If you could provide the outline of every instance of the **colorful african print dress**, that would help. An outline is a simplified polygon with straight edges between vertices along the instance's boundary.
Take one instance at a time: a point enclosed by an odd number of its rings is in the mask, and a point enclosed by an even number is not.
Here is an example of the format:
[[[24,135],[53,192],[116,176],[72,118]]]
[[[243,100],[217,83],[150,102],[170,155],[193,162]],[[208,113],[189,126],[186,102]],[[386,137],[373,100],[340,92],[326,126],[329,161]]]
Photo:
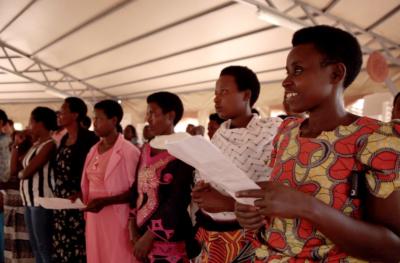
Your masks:
[[[380,198],[386,198],[394,191],[400,188],[399,168],[400,144],[400,122],[385,123],[366,117],[362,117],[348,126],[339,126],[334,131],[322,132],[317,138],[305,138],[299,136],[299,129],[303,119],[289,118],[282,123],[280,130],[274,141],[274,148],[270,165],[273,169],[271,176],[272,181],[283,183],[298,190],[311,195],[335,209],[352,218],[360,219],[362,210],[362,198],[353,195],[355,190],[353,182],[355,173],[364,181],[363,187],[373,195]],[[256,250],[257,262],[357,262],[361,261],[347,255],[331,242],[325,235],[320,232],[307,220],[299,218],[294,219],[272,218],[261,234],[263,244]]]
[[[222,153],[226,156],[251,179],[256,182],[268,181],[271,170],[267,165],[270,159],[271,152],[273,148],[272,142],[282,121],[280,118],[260,118],[255,114],[251,120],[245,128],[231,128],[231,121],[229,120],[223,123],[212,138],[212,142],[220,149]],[[256,241],[255,233],[244,229],[239,225],[233,212],[209,213],[199,210],[196,214],[196,220],[199,227],[196,237],[202,245],[201,254],[196,261],[204,263],[253,262],[255,253]],[[222,194],[228,195],[225,191],[216,185],[212,186]],[[198,179],[202,179],[200,173]]]
[[[136,203],[137,211],[136,218],[140,233],[142,235],[147,231],[151,231],[156,237],[151,251],[148,257],[150,262],[172,262],[176,263],[189,262],[189,258],[196,255],[196,245],[194,237],[195,232],[192,225],[188,210],[188,206],[191,200],[191,188],[193,184],[194,168],[171,156],[167,151],[163,151],[152,156],[150,144],[145,144],[142,151],[139,171],[137,181],[137,196]]]

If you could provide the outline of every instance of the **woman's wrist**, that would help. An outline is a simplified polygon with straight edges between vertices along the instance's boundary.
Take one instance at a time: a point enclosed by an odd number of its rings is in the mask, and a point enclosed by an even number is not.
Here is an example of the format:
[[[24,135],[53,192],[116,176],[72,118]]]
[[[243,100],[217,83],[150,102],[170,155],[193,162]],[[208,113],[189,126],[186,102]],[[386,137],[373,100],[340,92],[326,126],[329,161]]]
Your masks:
[[[306,195],[304,204],[299,210],[299,217],[314,222],[318,221],[319,215],[319,211],[323,208],[320,206],[324,204],[319,200],[313,196],[304,194]]]
[[[225,210],[227,212],[233,212],[235,209],[235,200],[229,196],[224,196],[224,206],[223,210]]]

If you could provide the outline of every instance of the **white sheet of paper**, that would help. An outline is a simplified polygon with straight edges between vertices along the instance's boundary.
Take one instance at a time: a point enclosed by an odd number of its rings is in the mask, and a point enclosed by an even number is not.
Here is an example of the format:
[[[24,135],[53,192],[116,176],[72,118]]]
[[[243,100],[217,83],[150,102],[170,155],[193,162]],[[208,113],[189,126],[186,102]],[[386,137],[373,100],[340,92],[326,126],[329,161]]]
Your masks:
[[[252,189],[259,189],[261,188],[241,170],[234,165],[217,147],[203,137],[201,136],[192,136],[178,141],[170,142],[165,145],[170,154],[199,170],[202,176],[205,181],[214,183],[223,189],[236,200],[241,203],[252,205],[254,204],[254,198],[237,198],[234,194],[238,191]]]
[[[185,132],[178,132],[168,135],[163,135],[157,136],[150,141],[150,146],[153,148],[158,149],[165,150],[166,148],[167,143],[177,141],[183,140],[182,139],[190,137],[191,135]]]
[[[47,209],[82,209],[86,207],[79,198],[73,204],[70,199],[58,198],[46,198],[38,197],[36,200],[38,204]]]

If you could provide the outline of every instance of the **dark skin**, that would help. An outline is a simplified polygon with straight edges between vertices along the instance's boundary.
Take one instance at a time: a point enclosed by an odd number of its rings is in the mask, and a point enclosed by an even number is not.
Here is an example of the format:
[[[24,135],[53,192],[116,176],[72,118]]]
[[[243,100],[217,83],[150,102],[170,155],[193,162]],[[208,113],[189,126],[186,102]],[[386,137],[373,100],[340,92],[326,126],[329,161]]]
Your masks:
[[[174,124],[175,112],[171,112],[163,113],[160,107],[154,103],[149,103],[147,108],[146,119],[149,124],[149,132],[155,136],[164,135],[168,135],[174,133]],[[153,246],[154,239],[155,237],[151,231],[147,231],[142,235],[140,235],[139,230],[136,224],[136,220],[133,216],[129,221],[130,235],[135,257],[141,260],[146,260]],[[112,197],[93,199],[86,209],[88,211],[97,213],[106,206],[118,204],[128,203],[131,194],[129,191]],[[106,145],[113,145],[118,135],[113,130],[104,137],[104,145],[99,145],[99,152],[105,152],[111,147]],[[152,149],[151,155],[155,155],[164,150]],[[101,131],[96,130],[96,133],[103,138]],[[94,124],[96,129],[96,118]]]
[[[18,176],[19,172],[23,169],[22,173],[19,175],[21,179],[27,179],[31,177],[42,167],[47,163],[54,154],[57,146],[53,143],[47,143],[38,154],[33,157],[28,166],[24,170],[21,164],[21,159],[17,149],[14,146],[11,153],[10,170],[10,176]],[[50,132],[41,122],[37,122],[31,117],[30,124],[32,135],[37,138],[36,143],[41,143],[46,141],[51,138]],[[24,137],[20,136],[16,136],[15,143],[16,146],[22,143]]]
[[[253,117],[251,110],[250,100],[251,94],[251,90],[239,91],[234,76],[224,75],[218,79],[216,84],[214,101],[216,110],[219,116],[223,119],[231,119],[231,128],[245,128]],[[234,211],[234,206],[235,202],[233,198],[222,194],[216,190],[211,186],[203,181],[199,181],[192,190],[192,200],[197,203],[200,208],[208,212],[216,213],[219,212],[230,212]]]
[[[156,136],[165,135],[169,135],[174,133],[174,124],[175,112],[173,111],[164,113],[160,107],[155,103],[150,102],[147,107],[146,120],[149,124],[149,130],[152,134]],[[130,222],[131,238],[137,240],[131,240],[134,248],[134,253],[135,257],[141,260],[147,260],[148,255],[152,249],[155,236],[152,232],[147,230],[141,237],[138,232],[138,228],[135,223],[135,217]],[[158,150],[151,148],[151,155],[155,155],[165,150]]]
[[[260,190],[250,190],[238,192],[237,197],[250,197],[257,198],[254,206],[250,206],[236,203],[235,212],[239,222],[244,228],[257,229],[265,223],[270,217],[291,218],[303,218],[308,220],[321,232],[343,251],[355,257],[372,261],[396,262],[400,260],[400,204],[400,192],[396,191],[385,199],[368,194],[365,201],[368,205],[365,221],[356,220],[347,216],[312,196],[280,184],[269,182]],[[322,67],[320,63],[324,57],[310,44],[305,44],[293,48],[287,59],[287,65],[288,77],[282,82],[286,92],[298,94],[288,100],[292,110],[296,112],[309,111],[309,118],[300,128],[301,136],[315,138],[323,131],[330,131],[341,125],[347,125],[355,121],[359,117],[346,112],[343,103],[343,82],[346,72],[346,67],[341,63],[332,64]]]
[[[117,117],[108,118],[103,111],[104,110],[95,109],[95,114],[94,123],[95,131],[98,136],[102,138],[102,139],[98,146],[98,151],[100,155],[113,147],[118,138],[118,133],[116,128],[118,123]],[[102,210],[105,206],[113,204],[121,198],[125,197],[125,195],[121,195],[117,198],[113,197],[109,197],[97,198],[90,201],[87,205],[84,211],[89,212],[97,213]]]
[[[74,112],[71,112],[68,103],[64,102],[62,105],[60,110],[57,116],[57,119],[58,125],[64,128],[68,131],[68,138],[66,144],[66,145],[70,146],[75,144],[77,139],[78,133],[78,131],[80,124],[78,120],[79,116],[79,114]]]
[[[61,107],[60,111],[58,113],[57,118],[57,122],[59,126],[64,128],[67,130],[68,136],[66,143],[67,146],[73,145],[76,143],[78,135],[79,124],[78,120],[79,114],[77,113],[71,112],[68,103],[64,102]],[[74,202],[77,198],[81,198],[82,193],[77,193],[77,194],[70,196],[69,199]]]
[[[391,119],[393,120],[396,119],[400,119],[400,97],[399,97],[394,101],[393,106]]]

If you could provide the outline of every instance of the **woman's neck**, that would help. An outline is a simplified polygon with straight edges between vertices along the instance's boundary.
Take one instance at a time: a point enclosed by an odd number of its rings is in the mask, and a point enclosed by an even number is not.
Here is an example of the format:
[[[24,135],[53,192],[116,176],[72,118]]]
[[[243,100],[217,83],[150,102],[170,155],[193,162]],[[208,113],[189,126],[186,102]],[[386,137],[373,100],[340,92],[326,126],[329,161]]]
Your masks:
[[[242,114],[238,115],[238,116],[231,119],[231,127],[229,128],[245,128],[251,120],[253,117],[253,115],[250,108],[247,111]]]
[[[172,126],[173,127],[169,127],[160,134],[159,134],[155,136],[166,135],[170,135],[174,133],[174,127]]]
[[[107,136],[103,137],[102,143],[104,147],[109,148],[113,146],[117,140],[119,135],[117,131],[114,130],[109,134]]]
[[[67,131],[68,135],[67,145],[73,144],[75,143],[78,136],[78,129],[79,131],[78,123],[75,122],[65,127]]]
[[[65,128],[67,131],[69,135],[70,136],[74,136],[74,135],[76,136],[78,132],[79,129],[78,124],[77,122],[72,122],[74,123],[69,124],[71,125],[65,126]]]
[[[38,136],[37,143],[39,143],[39,144],[44,142],[51,138],[50,131],[45,131],[47,132],[44,132]]]
[[[333,100],[333,99],[325,102],[313,110],[309,112],[309,117],[305,123],[301,128],[301,133],[306,137],[315,137],[319,135],[322,131],[331,131],[335,129],[341,125],[348,125],[355,121],[359,117],[346,111],[344,104],[342,99],[338,100]]]

